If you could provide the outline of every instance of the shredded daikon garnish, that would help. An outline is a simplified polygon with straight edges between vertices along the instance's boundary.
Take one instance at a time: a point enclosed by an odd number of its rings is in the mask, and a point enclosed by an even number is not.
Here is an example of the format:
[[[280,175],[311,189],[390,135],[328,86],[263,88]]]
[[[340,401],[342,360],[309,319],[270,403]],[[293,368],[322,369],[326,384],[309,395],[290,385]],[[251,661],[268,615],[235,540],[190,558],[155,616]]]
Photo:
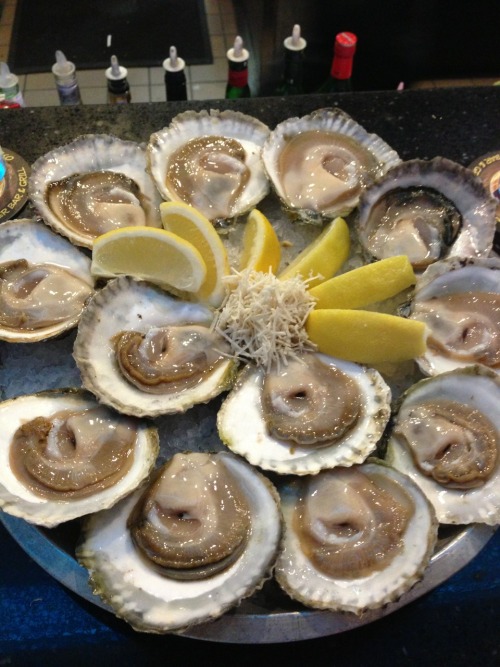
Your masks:
[[[231,347],[234,356],[244,361],[251,361],[268,370],[274,365],[280,367],[291,358],[297,358],[301,353],[315,350],[315,346],[309,340],[305,330],[305,324],[309,314],[314,307],[315,301],[308,291],[309,280],[304,280],[299,276],[286,280],[280,280],[273,274],[247,270],[240,272],[233,270],[232,274],[224,279],[228,286],[229,292],[211,327],[227,340]]]

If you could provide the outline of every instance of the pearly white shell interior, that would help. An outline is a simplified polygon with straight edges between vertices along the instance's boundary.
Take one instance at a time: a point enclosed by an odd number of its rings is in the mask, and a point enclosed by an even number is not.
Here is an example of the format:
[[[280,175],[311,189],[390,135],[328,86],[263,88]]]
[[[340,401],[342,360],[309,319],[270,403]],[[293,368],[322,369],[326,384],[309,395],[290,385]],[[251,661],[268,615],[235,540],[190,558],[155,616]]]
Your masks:
[[[63,267],[92,287],[94,286],[94,280],[90,272],[91,260],[86,255],[69,241],[51,230],[44,224],[34,219],[16,219],[3,223],[0,227],[0,263],[21,259],[25,259],[32,264],[48,263]],[[9,329],[0,329],[0,338],[10,341],[19,342],[27,342],[43,340],[75,326],[81,314],[77,316],[42,329],[31,331],[13,331]]]
[[[332,445],[320,448],[304,447],[274,438],[268,433],[261,405],[261,396],[264,373],[263,369],[257,369],[245,376],[242,382],[238,382],[225,400],[218,414],[217,424],[221,440],[234,452],[244,457],[251,463],[265,470],[283,474],[294,474],[298,475],[313,474],[324,468],[330,468],[338,465],[349,466],[363,461],[373,452],[389,418],[390,410],[390,390],[379,373],[373,369],[319,354],[321,361],[338,368],[356,381],[363,397],[362,414],[355,427],[343,438]],[[241,423],[243,414],[245,419],[245,428]]]
[[[62,410],[82,411],[97,407],[97,402],[89,395],[81,391],[46,391],[38,394],[22,396],[0,403],[0,506],[6,512],[35,524],[50,527],[111,506],[138,486],[149,473],[153,466],[158,452],[158,437],[155,429],[145,424],[138,424],[138,434],[135,445],[135,453],[131,468],[116,484],[88,497],[78,499],[58,501],[41,497],[23,485],[13,473],[9,461],[11,440],[17,429],[23,424],[36,417],[49,417],[53,414]]]
[[[281,517],[271,485],[245,462],[223,451],[218,455],[238,481],[249,505],[252,517],[252,527],[247,545],[241,557],[227,570],[202,581],[181,581],[169,579],[152,570],[136,552],[126,527],[127,518],[140,493],[133,494],[111,510],[91,516],[85,529],[85,539],[78,551],[78,558],[88,567],[101,595],[110,602],[118,615],[125,618],[136,628],[149,631],[166,632],[179,629],[217,617],[259,588],[270,574],[278,547],[281,531]]]
[[[196,403],[208,401],[222,391],[232,374],[235,363],[231,358],[222,363],[205,379],[195,386],[174,394],[153,394],[144,392],[124,379],[116,363],[111,338],[120,331],[130,330],[145,333],[152,327],[160,327],[189,323],[209,326],[212,320],[212,311],[207,307],[194,303],[184,302],[145,282],[139,282],[127,277],[120,277],[107,284],[89,304],[80,322],[74,348],[74,356],[81,373],[84,386],[98,396],[101,401],[127,414],[138,416],[151,416],[184,411]]]
[[[389,463],[406,474],[417,483],[434,507],[439,521],[448,524],[467,524],[475,522],[494,525],[500,522],[500,451],[495,472],[483,486],[464,490],[447,488],[437,483],[433,478],[423,475],[415,465],[411,454],[395,434],[389,438],[386,457]],[[403,404],[408,407],[436,397],[444,398],[475,407],[486,416],[500,433],[500,379],[491,372],[482,370],[478,366],[442,374],[419,382],[408,391]]]

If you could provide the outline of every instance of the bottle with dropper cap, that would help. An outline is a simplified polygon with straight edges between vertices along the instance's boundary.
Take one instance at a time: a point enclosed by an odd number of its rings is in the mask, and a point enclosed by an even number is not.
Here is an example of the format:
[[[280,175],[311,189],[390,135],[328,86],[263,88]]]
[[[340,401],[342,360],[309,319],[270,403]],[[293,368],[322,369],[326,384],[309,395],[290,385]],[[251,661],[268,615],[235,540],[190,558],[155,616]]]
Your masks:
[[[11,72],[6,62],[0,62],[0,96],[5,100],[14,106],[18,105],[24,107],[25,105],[23,97],[19,87],[19,80],[17,76]]]
[[[61,105],[75,105],[81,103],[81,97],[76,74],[76,68],[74,64],[66,59],[65,54],[58,49],[55,53],[56,61],[52,68]]]
[[[301,30],[300,25],[296,24],[293,27],[292,34],[284,40],[285,57],[284,62],[284,72],[283,79],[275,94],[282,95],[290,95],[303,93],[303,70],[304,52],[307,45],[306,41],[301,35]]]
[[[243,41],[241,36],[236,36],[233,47],[227,51],[228,69],[228,79],[226,89],[225,98],[230,99],[247,98],[252,97],[248,83],[248,64],[249,54],[248,50],[243,47]]]
[[[187,92],[185,70],[185,62],[182,58],[178,56],[176,46],[171,46],[169,50],[169,57],[163,61],[163,67],[165,71],[164,79],[165,83],[167,101],[174,101],[187,100]]]
[[[105,75],[107,79],[108,95],[108,104],[126,104],[131,102],[131,96],[129,84],[127,79],[128,71],[125,67],[119,65],[116,55],[111,55],[111,66],[105,70]]]

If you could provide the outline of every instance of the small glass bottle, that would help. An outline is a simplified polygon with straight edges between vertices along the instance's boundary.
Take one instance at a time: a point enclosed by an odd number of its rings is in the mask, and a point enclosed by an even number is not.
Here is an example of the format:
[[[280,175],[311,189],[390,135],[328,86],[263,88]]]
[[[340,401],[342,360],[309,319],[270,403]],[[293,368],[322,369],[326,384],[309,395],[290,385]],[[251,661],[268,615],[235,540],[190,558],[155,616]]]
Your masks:
[[[24,99],[19,87],[19,80],[17,76],[11,72],[6,62],[0,62],[0,94],[1,98],[11,105],[18,105],[24,108],[25,104]]]
[[[52,67],[52,72],[55,78],[56,85],[61,105],[74,105],[81,104],[81,97],[78,82],[76,76],[76,68],[74,64],[66,59],[65,55],[62,51],[58,50],[55,52],[56,62]]]
[[[116,55],[111,55],[111,66],[105,70],[105,75],[107,80],[108,96],[108,103],[113,105],[116,104],[127,104],[131,102],[131,96],[129,84],[127,79],[128,71],[125,67],[119,65]]]
[[[169,57],[163,61],[163,67],[165,71],[164,79],[165,83],[167,101],[180,101],[187,100],[187,91],[185,71],[185,62],[182,58],[178,56],[176,46],[171,46],[169,50]]]
[[[301,35],[300,25],[297,24],[293,26],[292,35],[288,37],[284,40],[284,46],[285,50],[284,57],[284,74],[282,82],[276,91],[276,95],[290,95],[303,93],[303,71],[304,51],[307,45],[306,40]]]
[[[248,64],[249,54],[248,50],[243,47],[243,41],[240,35],[235,38],[233,47],[227,51],[228,69],[228,78],[225,95],[225,99],[230,99],[247,98],[252,97],[248,83]]]
[[[353,60],[356,49],[357,41],[356,35],[350,32],[340,32],[336,37],[334,47],[334,54],[329,77],[319,89],[318,93],[344,92],[348,92],[352,91],[352,78]]]

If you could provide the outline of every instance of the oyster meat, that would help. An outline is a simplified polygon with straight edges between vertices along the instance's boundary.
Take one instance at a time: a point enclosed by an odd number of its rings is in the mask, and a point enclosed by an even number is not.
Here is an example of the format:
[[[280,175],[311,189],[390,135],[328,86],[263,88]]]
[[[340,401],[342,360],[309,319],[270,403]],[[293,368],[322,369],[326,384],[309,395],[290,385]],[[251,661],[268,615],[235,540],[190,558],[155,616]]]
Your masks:
[[[495,228],[495,201],[490,196],[480,180],[470,170],[441,156],[430,160],[409,160],[393,167],[382,177],[365,189],[360,199],[356,225],[361,245],[370,256],[379,259],[402,254],[408,256],[415,270],[423,270],[431,264],[447,256],[474,257],[486,257],[491,250]]]
[[[139,631],[163,633],[178,630],[216,618],[257,590],[272,573],[281,535],[281,520],[277,492],[269,481],[242,460],[226,452],[216,454],[200,453],[178,453],[156,472],[149,483],[111,510],[91,516],[84,527],[84,539],[77,551],[78,560],[88,569],[95,591],[112,606],[117,614]]]
[[[339,108],[319,110],[301,118],[291,118],[281,123],[272,131],[263,148],[262,155],[266,170],[276,192],[287,209],[304,220],[317,221],[346,215],[357,205],[361,192],[370,183],[400,161],[399,156],[377,135],[371,134]]]
[[[152,180],[146,171],[146,160],[145,149],[132,141],[121,140],[111,135],[82,135],[67,145],[56,148],[38,159],[33,165],[28,185],[31,201],[46,223],[78,245],[91,248],[95,237],[119,227],[142,225],[161,227],[159,212],[160,198]]]
[[[483,259],[463,259],[455,258],[441,261],[429,267],[418,279],[410,307],[410,318],[425,322],[429,330],[426,353],[416,361],[426,375],[434,375],[455,368],[476,364],[481,364],[499,372],[500,366],[500,258],[490,257]]]
[[[90,260],[68,241],[50,230],[43,223],[28,219],[17,219],[3,223],[0,229],[0,339],[13,342],[34,342],[56,336],[77,325],[86,302],[94,292],[94,281],[90,272]]]
[[[386,458],[391,464],[411,477],[421,488],[433,505],[440,523],[455,524],[483,523],[494,525],[500,522],[500,414],[498,409],[500,398],[500,379],[495,373],[479,366],[470,367],[447,372],[420,381],[408,389],[404,395],[394,420],[388,444]]]
[[[174,118],[169,126],[153,134],[148,145],[149,170],[162,196],[165,200],[182,201],[195,207],[213,222],[228,219],[246,213],[258,204],[268,192],[269,185],[261,160],[261,149],[270,132],[267,126],[251,116],[229,110],[221,111],[211,110],[198,112],[188,111],[180,114]]]
[[[210,330],[212,311],[207,307],[193,303],[184,302],[149,284],[126,277],[120,277],[108,283],[90,302],[79,325],[74,348],[74,357],[81,373],[83,384],[103,402],[126,414],[138,416],[154,416],[185,411],[197,403],[207,402],[233,383],[237,362],[229,356],[229,348],[223,338]]]
[[[400,472],[373,460],[361,465],[322,471],[317,475],[293,479],[280,489],[281,503],[285,524],[282,548],[276,565],[275,576],[282,588],[292,597],[311,607],[362,614],[365,610],[379,608],[397,599],[421,578],[433,552],[437,537],[437,523],[433,509],[416,484]]]
[[[264,369],[247,366],[242,372],[218,413],[217,426],[221,439],[232,451],[245,457],[251,463],[267,470],[283,474],[313,474],[324,468],[347,466],[362,462],[373,452],[390,416],[390,389],[377,371],[319,354],[311,353],[290,361],[279,370],[275,369],[267,374]],[[245,414],[245,429],[241,428],[241,416]]]
[[[100,405],[86,392],[77,389],[48,391],[18,397],[0,403],[0,507],[6,512],[35,524],[50,527],[99,510],[109,507],[136,488],[149,474],[157,457],[159,446],[157,430],[149,425],[116,413]]]

